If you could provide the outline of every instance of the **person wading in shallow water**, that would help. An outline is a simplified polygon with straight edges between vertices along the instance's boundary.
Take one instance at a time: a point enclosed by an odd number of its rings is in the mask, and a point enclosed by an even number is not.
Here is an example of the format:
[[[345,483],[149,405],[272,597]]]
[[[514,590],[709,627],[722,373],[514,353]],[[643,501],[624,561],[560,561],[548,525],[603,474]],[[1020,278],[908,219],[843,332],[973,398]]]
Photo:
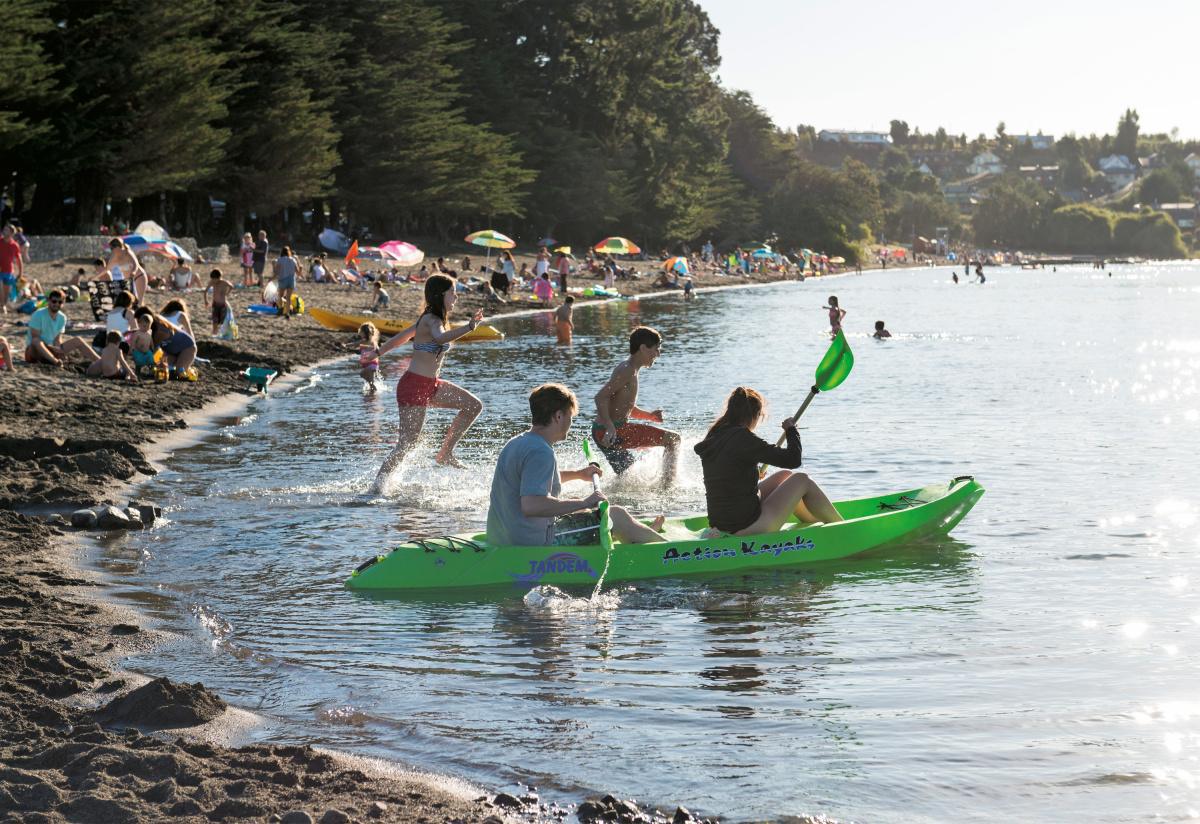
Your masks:
[[[631,420],[663,422],[662,410],[647,411],[636,407],[640,370],[651,366],[661,353],[662,335],[650,327],[637,327],[630,333],[629,344],[631,355],[614,369],[606,383],[595,396],[597,414],[592,429],[592,435],[616,473],[620,474],[629,469],[636,460],[630,450],[664,446],[662,484],[667,485],[673,482],[676,472],[680,439],[679,433]]]
[[[396,393],[399,416],[399,437],[396,445],[379,470],[374,486],[377,492],[384,491],[387,480],[415,445],[422,431],[428,407],[454,409],[458,411],[447,432],[436,459],[439,464],[462,467],[453,454],[454,447],[484,409],[481,401],[471,393],[451,382],[440,380],[438,376],[446,354],[453,342],[476,328],[483,319],[482,310],[477,311],[467,324],[454,328],[449,327],[449,315],[457,299],[454,280],[444,275],[432,275],[424,285],[425,306],[416,323],[390,339],[379,348],[380,357],[410,339],[413,343],[413,355],[408,369],[398,383]]]

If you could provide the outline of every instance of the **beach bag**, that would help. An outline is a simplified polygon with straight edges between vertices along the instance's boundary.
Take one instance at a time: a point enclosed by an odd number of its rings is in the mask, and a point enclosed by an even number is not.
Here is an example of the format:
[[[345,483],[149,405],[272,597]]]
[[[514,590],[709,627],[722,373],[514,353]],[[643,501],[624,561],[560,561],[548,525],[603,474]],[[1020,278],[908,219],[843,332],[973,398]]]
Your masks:
[[[235,314],[231,307],[227,306],[223,321],[218,331],[218,337],[223,340],[234,340],[238,339],[238,329],[235,318]]]

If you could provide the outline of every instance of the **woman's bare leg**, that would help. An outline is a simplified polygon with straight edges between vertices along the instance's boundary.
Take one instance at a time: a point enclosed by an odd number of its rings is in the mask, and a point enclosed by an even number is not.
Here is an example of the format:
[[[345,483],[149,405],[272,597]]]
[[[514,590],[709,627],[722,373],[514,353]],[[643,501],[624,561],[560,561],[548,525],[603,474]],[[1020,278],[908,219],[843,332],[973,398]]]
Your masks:
[[[415,445],[423,428],[427,410],[425,406],[399,406],[399,427],[397,443],[380,468],[373,486],[374,491],[381,493],[385,491],[387,482],[391,474],[395,471]]]
[[[755,522],[736,534],[743,535],[759,534],[777,531],[794,515],[801,515],[797,510],[802,504],[807,514],[816,521],[831,523],[843,520],[823,490],[804,473],[793,473],[763,500],[760,516]]]
[[[469,392],[453,383],[442,382],[431,400],[430,407],[458,409],[458,413],[453,420],[445,436],[442,446],[435,459],[439,463],[459,467],[463,466],[452,456],[454,448],[482,411],[483,405],[479,399]]]

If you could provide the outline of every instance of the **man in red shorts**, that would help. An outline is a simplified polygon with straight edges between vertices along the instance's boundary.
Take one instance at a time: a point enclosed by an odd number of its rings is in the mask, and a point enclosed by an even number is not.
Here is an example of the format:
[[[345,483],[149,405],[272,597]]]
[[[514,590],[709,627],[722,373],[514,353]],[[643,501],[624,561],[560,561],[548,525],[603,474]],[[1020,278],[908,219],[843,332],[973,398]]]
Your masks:
[[[654,329],[642,326],[634,329],[630,335],[630,357],[616,366],[607,382],[595,396],[597,414],[591,433],[615,472],[619,474],[627,470],[637,459],[629,450],[663,447],[663,486],[671,484],[675,476],[681,439],[678,433],[637,421],[663,422],[662,410],[649,411],[638,408],[636,404],[640,368],[652,366],[661,351],[662,335]]]

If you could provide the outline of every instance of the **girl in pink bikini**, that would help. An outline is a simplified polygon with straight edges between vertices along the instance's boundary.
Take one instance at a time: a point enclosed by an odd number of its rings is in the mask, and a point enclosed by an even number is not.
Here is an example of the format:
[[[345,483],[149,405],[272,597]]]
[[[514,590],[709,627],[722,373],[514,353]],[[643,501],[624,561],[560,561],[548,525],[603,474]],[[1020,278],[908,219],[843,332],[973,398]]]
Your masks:
[[[399,415],[399,438],[395,447],[385,460],[375,480],[375,491],[383,492],[387,480],[417,442],[423,428],[428,407],[455,409],[457,413],[450,426],[435,460],[440,464],[462,467],[453,454],[454,447],[483,410],[483,404],[473,394],[451,382],[440,380],[438,376],[446,353],[453,342],[476,328],[483,319],[483,310],[478,310],[467,324],[453,328],[449,326],[449,315],[457,299],[454,280],[444,275],[436,274],[429,277],[424,286],[425,308],[416,323],[390,339],[378,349],[379,357],[407,341],[413,341],[413,353],[409,367],[398,383],[396,393]]]
[[[835,337],[842,329],[842,321],[847,314],[846,310],[840,308],[837,296],[829,296],[829,305],[823,308],[828,309],[828,315],[831,328],[831,337]]]

